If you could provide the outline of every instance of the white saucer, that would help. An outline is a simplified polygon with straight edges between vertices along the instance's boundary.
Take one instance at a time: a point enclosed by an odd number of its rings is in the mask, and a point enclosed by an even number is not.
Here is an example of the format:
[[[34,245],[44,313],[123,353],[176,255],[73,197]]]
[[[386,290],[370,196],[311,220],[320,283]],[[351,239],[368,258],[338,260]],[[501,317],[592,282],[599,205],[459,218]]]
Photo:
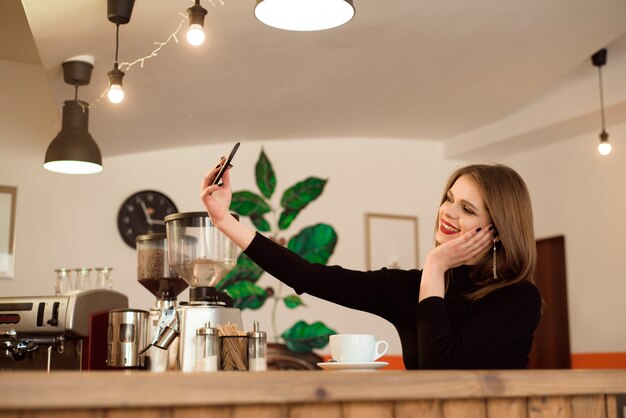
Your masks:
[[[333,361],[329,362],[321,362],[316,364],[323,369],[330,370],[358,371],[372,371],[389,365],[389,363],[381,361],[367,362],[338,362]]]

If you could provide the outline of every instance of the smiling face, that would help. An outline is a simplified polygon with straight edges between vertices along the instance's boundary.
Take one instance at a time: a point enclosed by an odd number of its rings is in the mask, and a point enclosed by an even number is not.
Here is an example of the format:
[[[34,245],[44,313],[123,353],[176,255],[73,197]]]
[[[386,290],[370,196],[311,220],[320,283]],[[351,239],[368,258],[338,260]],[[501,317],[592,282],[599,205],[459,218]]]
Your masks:
[[[491,223],[491,218],[485,206],[484,200],[480,191],[474,180],[467,175],[461,175],[454,183],[447,193],[447,197],[440,207],[438,221],[438,227],[435,237],[437,243],[442,244],[458,237],[470,230],[479,227],[485,227]]]

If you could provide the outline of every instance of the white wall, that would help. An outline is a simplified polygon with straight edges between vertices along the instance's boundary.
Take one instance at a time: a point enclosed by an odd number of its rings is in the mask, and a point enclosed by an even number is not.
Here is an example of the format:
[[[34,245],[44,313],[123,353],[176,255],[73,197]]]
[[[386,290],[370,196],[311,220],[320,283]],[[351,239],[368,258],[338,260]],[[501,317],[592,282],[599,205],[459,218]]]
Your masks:
[[[540,238],[565,235],[568,299],[571,340],[571,350],[576,353],[599,352],[626,352],[626,284],[622,265],[626,254],[624,240],[626,236],[626,188],[624,184],[626,175],[626,124],[608,127],[614,151],[607,157],[600,156],[596,148],[598,140],[596,132],[580,136],[525,152],[504,160],[517,169],[527,182],[533,199],[536,236]]]
[[[132,307],[147,309],[152,305],[154,297],[136,282],[136,254],[120,239],[116,225],[117,212],[124,198],[141,189],[156,189],[170,196],[181,211],[202,210],[198,186],[206,170],[228,151],[231,143],[105,158],[103,173],[89,176],[72,176],[50,173],[41,168],[42,155],[1,155],[0,184],[7,182],[18,186],[16,280],[0,282],[0,295],[33,295],[52,294],[55,267],[112,266],[116,289],[129,295]],[[256,190],[254,167],[262,145],[273,164],[279,182],[273,201],[277,208],[282,192],[294,183],[312,175],[329,179],[323,195],[302,212],[287,232],[287,239],[306,226],[322,221],[334,226],[339,238],[331,263],[357,269],[365,269],[364,212],[377,212],[417,216],[419,220],[420,257],[421,261],[432,244],[432,230],[441,190],[449,173],[457,164],[442,159],[442,146],[435,143],[404,140],[367,139],[290,141],[243,143],[237,155],[232,173],[235,190]],[[278,333],[284,331],[301,318],[309,322],[320,320],[339,332],[373,332],[391,343],[390,353],[400,354],[400,344],[393,328],[383,320],[305,296],[308,307],[290,311],[283,307],[278,308]],[[255,318],[270,331],[270,303],[259,311],[244,311],[244,321],[247,328]],[[275,280],[264,276],[259,284],[276,288]]]

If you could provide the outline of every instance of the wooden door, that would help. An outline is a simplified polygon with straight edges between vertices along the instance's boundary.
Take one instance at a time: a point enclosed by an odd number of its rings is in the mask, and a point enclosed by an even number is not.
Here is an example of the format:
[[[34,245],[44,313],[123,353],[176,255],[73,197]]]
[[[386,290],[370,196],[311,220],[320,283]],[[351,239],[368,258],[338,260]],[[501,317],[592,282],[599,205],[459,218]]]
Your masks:
[[[535,282],[541,293],[544,302],[542,318],[535,333],[533,346],[530,355],[529,368],[538,369],[564,369],[571,368],[567,288],[565,258],[565,241],[563,236],[537,240],[537,268],[535,278]]]

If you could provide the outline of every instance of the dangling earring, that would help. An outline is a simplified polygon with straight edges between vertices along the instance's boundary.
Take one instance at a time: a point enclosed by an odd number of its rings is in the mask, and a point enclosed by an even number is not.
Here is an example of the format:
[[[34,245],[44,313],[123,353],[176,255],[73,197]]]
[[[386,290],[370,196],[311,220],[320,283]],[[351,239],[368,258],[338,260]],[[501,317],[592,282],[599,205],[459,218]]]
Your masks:
[[[496,240],[494,237],[493,242],[493,280],[497,280],[498,279],[497,272],[497,268],[496,262],[497,258],[496,247]]]

